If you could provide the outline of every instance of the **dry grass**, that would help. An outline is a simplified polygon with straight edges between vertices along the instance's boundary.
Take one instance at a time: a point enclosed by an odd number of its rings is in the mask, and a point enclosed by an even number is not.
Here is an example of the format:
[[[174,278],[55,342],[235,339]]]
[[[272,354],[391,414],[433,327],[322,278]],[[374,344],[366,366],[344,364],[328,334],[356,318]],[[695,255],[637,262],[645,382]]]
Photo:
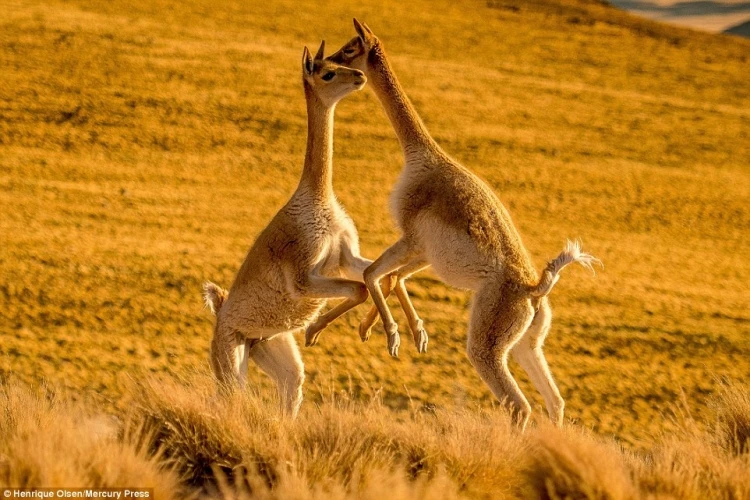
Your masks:
[[[73,402],[49,388],[33,390],[14,382],[3,384],[0,390],[0,406],[2,413],[0,420],[0,485],[24,488],[57,487],[64,486],[102,488],[148,484],[159,499],[181,498],[180,492],[184,490],[180,484],[178,475],[160,467],[161,457],[159,452],[149,456],[149,450],[139,441],[140,437],[129,434],[117,437],[117,418]]]
[[[685,416],[675,417],[678,431],[661,436],[651,448],[638,454],[625,451],[613,440],[602,438],[576,425],[557,430],[541,419],[524,434],[516,432],[502,413],[437,410],[394,412],[375,399],[364,405],[333,395],[318,407],[307,406],[296,421],[278,418],[274,403],[252,393],[235,394],[227,399],[216,399],[214,383],[206,376],[193,376],[190,381],[150,379],[134,383],[120,413],[107,419],[106,432],[91,432],[91,421],[104,418],[45,390],[31,390],[12,383],[0,388],[0,402],[4,410],[0,443],[0,484],[17,486],[127,486],[156,487],[157,498],[386,498],[498,498],[603,499],[664,498],[695,499],[714,498],[741,499],[750,496],[750,454],[724,436],[737,436],[736,427],[726,414],[748,421],[747,386],[727,387],[713,403],[716,414],[706,427]]]
[[[686,31],[634,18],[595,1],[577,0],[367,2],[335,0],[318,7],[289,0],[220,2],[0,0],[0,345],[0,374],[31,383],[47,380],[87,406],[114,412],[134,371],[182,377],[206,365],[212,319],[200,302],[200,285],[206,278],[228,286],[253,238],[292,192],[302,167],[305,119],[298,64],[303,44],[337,46],[352,37],[351,16],[362,18],[383,38],[398,73],[432,133],[450,153],[486,180],[506,203],[538,267],[576,236],[607,266],[594,280],[580,270],[568,271],[551,296],[556,318],[546,349],[571,421],[636,452],[653,449],[654,435],[683,432],[675,420],[664,417],[677,405],[686,409],[700,428],[714,417],[707,403],[721,391],[722,380],[750,378],[750,266],[748,188],[750,86],[747,81],[748,40]],[[492,396],[466,360],[464,349],[469,296],[423,273],[408,285],[431,336],[430,352],[422,357],[407,347],[397,362],[388,357],[382,334],[361,345],[355,330],[360,307],[324,332],[320,346],[303,351],[308,381],[305,392],[309,432],[350,432],[328,429],[313,409],[328,394],[342,392],[363,405],[377,395],[393,416],[379,406],[373,417],[343,411],[340,419],[415,434],[429,462],[438,448],[403,416],[410,407],[435,407],[439,424],[458,442],[430,468],[436,481],[404,482],[392,473],[392,460],[409,462],[409,451],[387,440],[374,442],[393,455],[362,480],[387,491],[460,492],[486,492],[489,484],[506,484],[505,471],[527,466],[459,443],[460,433],[479,432],[486,418],[498,428],[495,447],[517,458],[529,442],[546,449],[543,426],[522,444],[506,433]],[[387,196],[402,165],[397,140],[369,89],[341,102],[336,115],[335,189],[359,227],[364,255],[374,257],[398,237],[387,212]],[[666,468],[675,461],[670,446],[649,465],[634,465],[615,453],[610,469],[572,470],[591,441],[566,430],[564,452],[538,452],[562,474],[554,487],[607,477],[621,491],[647,491],[648,473],[631,478],[632,470]],[[329,469],[292,470],[288,486],[333,474],[340,495],[352,494],[332,462],[322,461]],[[730,425],[720,447],[746,443],[747,421],[729,412],[716,417]],[[219,452],[249,461],[247,427],[234,445],[206,431]],[[715,451],[703,466],[731,477],[732,467]],[[449,464],[456,460],[478,464],[470,482],[461,478]],[[514,364],[512,368],[540,416],[542,401]],[[682,462],[672,473],[675,496],[693,470]],[[271,432],[293,432],[255,411],[243,418],[255,418]],[[251,385],[271,394],[266,377],[251,369]],[[700,474],[685,483],[689,491],[702,491]],[[124,448],[128,463],[138,464],[138,449]],[[508,493],[521,484],[540,484],[507,479]],[[461,426],[454,412],[471,411]],[[356,449],[358,434],[341,444]],[[196,469],[207,475],[211,464],[200,462]]]

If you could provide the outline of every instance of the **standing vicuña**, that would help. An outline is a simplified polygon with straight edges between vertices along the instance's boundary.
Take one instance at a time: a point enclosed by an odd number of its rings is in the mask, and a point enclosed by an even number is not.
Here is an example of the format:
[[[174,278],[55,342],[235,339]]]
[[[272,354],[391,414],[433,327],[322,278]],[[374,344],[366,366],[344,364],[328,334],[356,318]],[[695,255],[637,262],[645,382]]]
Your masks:
[[[498,399],[508,404],[521,428],[526,425],[531,408],[508,369],[508,354],[512,353],[544,398],[550,417],[558,424],[562,424],[564,402],[552,378],[542,350],[542,344],[550,326],[551,312],[546,297],[557,280],[559,271],[569,263],[578,262],[587,267],[598,260],[581,252],[578,244],[569,243],[563,252],[546,267],[540,280],[507,211],[489,187],[467,169],[448,156],[430,136],[399,83],[386,56],[383,45],[368,27],[354,19],[357,35],[327,60],[363,70],[392,123],[405,156],[405,166],[391,196],[390,208],[402,232],[402,238],[383,253],[365,272],[365,281],[384,324],[390,355],[397,356],[400,342],[397,326],[386,304],[385,294],[377,287],[382,277],[395,272],[398,276],[396,288],[400,300],[405,293],[404,280],[412,274],[429,266],[447,283],[453,286],[475,290],[468,335],[468,358]],[[414,309],[404,308],[420,352],[426,345],[426,336]],[[360,331],[365,337],[373,321],[373,316],[363,319]]]
[[[314,344],[320,331],[338,316],[366,300],[368,293],[362,279],[364,269],[373,262],[360,256],[357,231],[353,223],[335,197],[332,184],[333,111],[339,100],[364,86],[367,78],[361,71],[340,66],[323,59],[324,43],[313,60],[306,47],[303,53],[303,82],[308,112],[308,137],[304,168],[298,187],[290,199],[258,237],[246,257],[228,293],[212,283],[205,285],[205,300],[217,316],[210,356],[213,372],[223,387],[237,381],[244,387],[249,357],[277,382],[283,410],[295,416],[302,401],[304,368],[293,333],[305,328],[307,345]],[[327,299],[346,298],[343,302],[322,315],[318,316]]]

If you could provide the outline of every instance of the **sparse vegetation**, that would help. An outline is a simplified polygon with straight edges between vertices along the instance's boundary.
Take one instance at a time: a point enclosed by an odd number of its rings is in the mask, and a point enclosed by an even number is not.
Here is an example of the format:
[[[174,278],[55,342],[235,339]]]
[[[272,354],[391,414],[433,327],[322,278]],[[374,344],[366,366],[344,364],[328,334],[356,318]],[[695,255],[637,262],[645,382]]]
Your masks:
[[[711,407],[726,380],[750,379],[749,228],[750,88],[746,82],[750,42],[738,37],[702,34],[634,18],[600,2],[583,0],[359,2],[336,0],[322,8],[289,0],[168,3],[160,0],[0,2],[0,377],[62,390],[75,402],[41,399],[24,389],[5,389],[5,414],[70,415],[26,432],[4,423],[0,464],[4,479],[49,478],[38,465],[59,456],[59,478],[69,472],[72,483],[111,484],[120,480],[96,470],[130,470],[190,489],[203,479],[216,477],[210,463],[188,455],[195,430],[205,429],[204,457],[225,457],[215,463],[232,488],[243,475],[259,496],[303,491],[306,496],[389,495],[437,497],[535,494],[550,485],[546,496],[670,496],[689,499],[712,491],[726,498],[748,497],[739,467],[747,464],[747,412],[725,409],[747,407],[747,388],[735,388],[715,411]],[[395,69],[430,130],[447,151],[489,183],[507,206],[539,270],[571,234],[582,237],[586,249],[604,261],[605,269],[593,280],[578,269],[557,285],[550,299],[556,316],[545,351],[565,401],[569,427],[557,433],[541,421],[523,438],[507,431],[503,414],[464,356],[468,294],[443,286],[429,272],[415,276],[407,286],[431,336],[430,351],[422,356],[406,345],[397,362],[388,358],[381,326],[365,345],[355,331],[363,306],[333,324],[317,347],[302,350],[307,376],[303,417],[294,424],[275,421],[275,412],[250,397],[211,406],[204,385],[148,392],[129,434],[110,439],[102,456],[97,441],[81,435],[79,414],[126,416],[122,401],[131,377],[183,377],[206,367],[212,317],[201,305],[200,288],[206,278],[228,287],[254,237],[292,192],[301,173],[306,112],[298,70],[302,45],[338,47],[352,36],[351,16],[365,20],[385,41]],[[359,229],[363,256],[375,257],[398,237],[387,211],[387,196],[402,166],[398,143],[374,96],[367,89],[337,107],[334,189]],[[49,455],[20,455],[23,439],[40,439],[49,432]],[[540,399],[516,365],[510,365],[539,417],[545,414]],[[166,448],[160,459],[136,430],[147,423]],[[252,367],[249,384],[266,396],[276,392],[268,380]],[[250,431],[249,422],[277,437],[272,450]],[[168,416],[188,423],[163,435]],[[475,446],[488,427],[492,446]],[[347,455],[325,454],[333,440]],[[263,457],[266,472],[255,471],[255,456]],[[335,422],[356,424],[358,431],[335,427]],[[686,418],[667,418],[676,405]],[[106,469],[119,456],[122,469]],[[589,483],[591,491],[570,490]]]

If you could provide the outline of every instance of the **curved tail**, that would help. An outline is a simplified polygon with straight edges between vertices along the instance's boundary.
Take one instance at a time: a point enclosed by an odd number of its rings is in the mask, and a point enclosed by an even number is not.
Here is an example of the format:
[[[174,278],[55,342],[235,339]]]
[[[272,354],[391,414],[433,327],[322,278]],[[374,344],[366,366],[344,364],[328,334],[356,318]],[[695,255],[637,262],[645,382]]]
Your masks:
[[[577,262],[594,273],[593,265],[596,264],[602,266],[602,262],[591,255],[582,252],[580,242],[568,240],[565,249],[553,260],[549,262],[544,270],[541,278],[539,284],[530,291],[532,296],[540,298],[548,295],[558,280],[560,271],[569,264]]]
[[[228,297],[229,292],[221,287],[212,282],[208,281],[203,284],[203,297],[205,305],[215,315],[217,315],[220,309]]]

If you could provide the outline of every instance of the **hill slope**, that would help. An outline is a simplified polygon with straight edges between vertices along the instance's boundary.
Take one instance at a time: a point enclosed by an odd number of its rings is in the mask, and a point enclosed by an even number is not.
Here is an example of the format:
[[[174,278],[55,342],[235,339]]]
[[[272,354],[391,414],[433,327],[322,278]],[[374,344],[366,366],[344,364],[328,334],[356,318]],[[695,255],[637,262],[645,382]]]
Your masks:
[[[725,30],[724,33],[736,35],[741,36],[746,38],[750,38],[750,21],[747,21],[731,27]]]
[[[684,397],[689,410],[701,414],[720,377],[750,377],[748,212],[750,87],[745,76],[750,45],[746,40],[700,34],[641,20],[595,1],[388,2],[375,4],[334,0],[319,9],[289,1],[172,4],[160,1],[35,3],[22,0],[6,6],[0,37],[0,288],[0,370],[81,390],[84,397],[106,402],[120,397],[124,380],[140,371],[183,374],[205,369],[212,319],[202,307],[198,291],[205,278],[229,285],[254,237],[292,192],[301,170],[306,125],[299,70],[302,45],[336,47],[353,36],[350,17],[365,19],[385,43],[399,76],[433,134],[446,150],[487,181],[507,205],[538,266],[557,253],[567,237],[579,237],[607,266],[594,280],[580,270],[568,270],[552,296],[555,317],[546,352],[567,403],[567,415],[582,424],[636,445],[668,425],[662,414]],[[387,406],[404,409],[410,400],[452,407],[492,404],[492,397],[463,355],[469,295],[443,286],[427,272],[414,278],[408,286],[431,334],[430,353],[420,356],[406,346],[399,361],[389,360],[381,334],[362,346],[355,332],[360,307],[324,332],[320,347],[302,350],[308,371],[307,400],[317,401],[322,390],[346,389],[365,398],[380,390]],[[358,225],[364,254],[374,257],[398,237],[387,211],[387,195],[402,165],[397,142],[372,92],[364,91],[339,104],[336,124],[335,187]],[[515,364],[512,368],[541,415],[541,401]],[[266,378],[251,369],[252,382],[268,389]]]

